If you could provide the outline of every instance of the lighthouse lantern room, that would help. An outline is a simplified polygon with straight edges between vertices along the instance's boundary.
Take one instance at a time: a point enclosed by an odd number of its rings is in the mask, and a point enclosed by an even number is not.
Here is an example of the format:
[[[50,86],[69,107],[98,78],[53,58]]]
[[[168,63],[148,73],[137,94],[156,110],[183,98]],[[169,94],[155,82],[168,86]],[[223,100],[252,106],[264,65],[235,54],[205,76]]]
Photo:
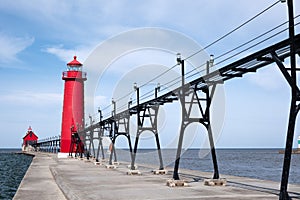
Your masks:
[[[74,58],[71,62],[67,63],[67,71],[63,71],[62,78],[64,81],[64,95],[62,116],[61,139],[60,154],[59,152],[58,157],[62,158],[63,157],[67,157],[70,150],[71,140],[72,131],[76,131],[79,129],[83,128],[84,124],[84,81],[87,80],[85,72],[82,72],[82,64],[78,61],[75,55]]]

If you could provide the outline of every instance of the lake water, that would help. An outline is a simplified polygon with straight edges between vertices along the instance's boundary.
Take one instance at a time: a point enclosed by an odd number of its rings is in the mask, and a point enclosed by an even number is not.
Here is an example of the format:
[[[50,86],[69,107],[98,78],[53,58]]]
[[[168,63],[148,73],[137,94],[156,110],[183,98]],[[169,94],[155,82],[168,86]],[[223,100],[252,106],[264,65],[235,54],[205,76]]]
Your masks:
[[[1,200],[12,199],[17,190],[19,185],[25,174],[32,160],[32,157],[30,156],[19,154],[14,153],[21,150],[11,149],[0,149],[0,198]]]
[[[242,176],[266,180],[279,181],[281,180],[283,161],[284,154],[279,154],[277,149],[217,149],[217,157],[220,174],[224,174],[238,176]],[[183,153],[180,162],[180,168],[210,172],[213,172],[213,166],[211,158],[211,155],[208,150],[190,149]],[[153,164],[157,164],[159,167],[159,163],[157,151],[153,150],[138,150],[136,158],[136,163]],[[300,154],[293,154],[292,159],[289,179],[289,183],[300,184]],[[165,166],[174,167],[174,163],[176,152],[176,150],[163,150],[162,154]],[[131,161],[129,151],[119,150],[117,156],[119,160]]]

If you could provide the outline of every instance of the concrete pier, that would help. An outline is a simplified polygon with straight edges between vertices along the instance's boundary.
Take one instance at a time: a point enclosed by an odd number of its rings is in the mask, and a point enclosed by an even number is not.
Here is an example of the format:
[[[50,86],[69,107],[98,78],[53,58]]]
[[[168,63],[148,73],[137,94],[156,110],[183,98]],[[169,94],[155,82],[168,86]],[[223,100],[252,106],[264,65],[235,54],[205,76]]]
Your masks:
[[[52,158],[54,154],[50,154],[34,153],[35,156],[24,177],[20,184],[18,189],[13,199],[16,200],[30,200],[35,199],[54,200],[52,199],[60,200],[64,200],[66,199],[64,195],[56,183],[52,174],[50,170],[51,167],[57,165],[56,160]],[[33,153],[29,154],[33,156]]]
[[[117,168],[111,169],[106,168],[105,165],[96,165],[92,162],[73,158],[57,159],[57,155],[53,154],[37,153],[35,157],[20,185],[14,199],[20,199],[24,200],[31,199],[56,199],[61,200],[68,199],[72,200],[85,199],[125,200],[129,199],[134,200],[146,199],[169,200],[185,200],[208,199],[268,199],[278,199],[279,189],[280,183],[276,182],[225,175],[221,175],[221,178],[226,178],[227,181],[226,186],[210,186],[204,185],[204,180],[211,178],[211,173],[180,169],[181,178],[189,185],[184,187],[168,187],[166,183],[172,178],[172,168],[166,169],[170,172],[165,175],[153,175],[154,167],[139,165],[140,175],[127,175],[128,169],[128,163],[120,163]],[[295,199],[300,199],[300,185],[295,185],[289,184],[289,193]]]

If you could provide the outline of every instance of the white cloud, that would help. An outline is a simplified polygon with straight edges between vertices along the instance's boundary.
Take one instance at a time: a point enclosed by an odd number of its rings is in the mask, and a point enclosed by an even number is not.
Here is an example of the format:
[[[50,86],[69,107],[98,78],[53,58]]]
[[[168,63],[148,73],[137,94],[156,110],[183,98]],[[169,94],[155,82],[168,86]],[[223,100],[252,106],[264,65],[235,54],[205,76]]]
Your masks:
[[[18,61],[17,55],[21,52],[28,47],[33,44],[34,40],[34,38],[32,37],[19,37],[9,36],[5,34],[0,32],[0,47],[1,45],[0,52],[0,63],[7,63],[15,61]]]
[[[256,74],[250,76],[246,78],[252,83],[266,90],[272,91],[276,90],[281,89],[285,87],[289,87],[287,82],[285,78],[281,72],[276,64],[275,63],[271,65],[258,70]],[[284,64],[286,68],[288,68],[290,64],[288,58]],[[297,68],[299,68],[300,66],[300,62],[299,60],[296,64]],[[299,80],[298,83],[299,85]]]
[[[276,65],[276,64],[271,65],[271,66],[258,70],[258,72],[254,75],[247,77],[250,82],[266,90],[277,90],[283,88],[286,84],[286,82],[283,76]]]
[[[44,0],[34,1],[34,0],[29,2],[25,0],[19,0],[17,1],[6,1],[0,5],[0,10],[2,10],[8,12],[14,13],[14,16],[18,17],[22,17],[23,20],[29,19],[32,20],[39,21],[49,25],[49,23],[53,22],[57,22],[59,18],[62,22],[62,19],[66,19],[66,18],[72,11],[72,4],[68,4],[67,2],[63,1],[56,0],[50,1]]]
[[[62,94],[52,93],[35,92],[23,91],[13,91],[7,94],[1,94],[0,97],[0,102],[1,102],[5,104],[14,104],[15,106],[20,105],[24,105],[28,106],[31,105],[38,106],[43,105],[41,106],[50,105],[57,105],[62,103]]]
[[[65,4],[57,1],[57,6],[63,4],[64,12],[53,10],[55,4],[45,2],[49,8],[42,14],[42,18],[47,21],[47,25],[52,27],[55,30],[59,30],[59,35],[60,39],[74,41],[76,52],[81,57],[79,53],[84,52],[82,57],[86,58],[86,49],[93,50],[89,46],[118,33],[134,28],[147,26],[162,27],[173,29],[174,28],[180,32],[185,33],[198,40],[203,47],[231,30],[273,3],[274,2],[260,2],[258,6],[250,1],[237,2],[232,0],[224,2],[212,1],[208,3],[188,1],[184,3],[181,1],[163,2],[154,0],[144,2],[123,2],[119,1],[107,2],[92,1],[87,4],[82,4],[79,0],[79,4]],[[249,40],[249,38],[254,36],[285,20],[285,5],[278,5],[258,19],[253,21],[250,27],[243,29],[222,42],[221,45],[214,45],[212,49],[208,49],[214,54],[217,55],[237,45]],[[54,54],[64,61],[69,61],[69,57],[74,54],[74,50],[64,48],[63,46],[55,46],[47,48],[47,52]],[[33,8],[27,7],[27,9],[37,10],[37,5],[29,5]],[[178,7],[184,14],[178,16]],[[243,8],[247,8],[247,12],[243,12]],[[85,46],[78,47],[78,43]],[[276,20],[274,20],[274,12],[276,15]],[[68,30],[62,32],[61,30]]]
[[[99,107],[102,108],[110,104],[110,100],[105,96],[101,95],[89,96],[86,95],[84,101],[85,99],[85,109],[89,112],[87,113],[92,114],[96,112]]]
[[[43,51],[52,54],[58,57],[58,58],[66,63],[70,61],[74,57],[72,56],[76,55],[78,56],[78,60],[82,63],[88,56],[93,48],[94,47],[84,46],[80,46],[73,48],[75,49],[65,48],[63,44],[49,47],[41,50]]]
[[[69,61],[69,57],[75,53],[82,57],[79,53],[84,52],[83,57],[86,57],[86,49],[91,50],[90,46],[121,32],[133,28],[149,26],[171,28],[190,35],[200,41],[201,45],[206,45],[237,26],[274,2],[261,2],[254,4],[250,1],[237,2],[233,0],[224,2],[215,1],[205,2],[195,2],[189,0],[183,3],[182,1],[163,1],[154,0],[142,2],[136,1],[90,1],[87,3],[84,1],[79,1],[74,4],[56,0],[52,1],[45,0],[29,2],[25,0],[19,0],[18,2],[12,1],[8,1],[4,4],[0,5],[0,11],[3,10],[14,13],[20,18],[24,18],[30,21],[32,26],[38,27],[39,33],[45,37],[50,37],[60,41],[64,41],[64,44],[72,43],[75,47],[76,52],[72,49],[67,49],[62,46],[51,46],[47,48],[47,52],[54,54],[64,61]],[[277,15],[275,21],[273,16],[266,15],[266,20],[262,21],[258,20],[259,24],[255,23],[255,27],[238,35],[241,39],[245,35],[258,32],[267,25],[281,22],[282,18],[287,13],[281,12],[285,9],[284,5],[277,6],[269,12]],[[231,37],[224,46],[227,47],[235,41]],[[215,55],[220,47],[220,45],[211,50]],[[183,14],[178,15],[178,7]],[[243,12],[243,8],[247,8],[247,12]],[[78,47],[78,43],[85,46]],[[47,27],[47,31],[42,30]],[[242,41],[239,38],[238,43]]]

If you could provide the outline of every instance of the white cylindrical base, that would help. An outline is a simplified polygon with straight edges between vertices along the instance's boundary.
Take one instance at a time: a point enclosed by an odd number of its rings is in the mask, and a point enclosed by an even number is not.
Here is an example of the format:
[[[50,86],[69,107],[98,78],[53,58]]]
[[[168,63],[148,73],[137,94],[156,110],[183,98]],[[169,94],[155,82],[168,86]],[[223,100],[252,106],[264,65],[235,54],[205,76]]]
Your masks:
[[[59,152],[57,156],[59,158],[68,158],[69,154],[70,153],[65,153]]]

